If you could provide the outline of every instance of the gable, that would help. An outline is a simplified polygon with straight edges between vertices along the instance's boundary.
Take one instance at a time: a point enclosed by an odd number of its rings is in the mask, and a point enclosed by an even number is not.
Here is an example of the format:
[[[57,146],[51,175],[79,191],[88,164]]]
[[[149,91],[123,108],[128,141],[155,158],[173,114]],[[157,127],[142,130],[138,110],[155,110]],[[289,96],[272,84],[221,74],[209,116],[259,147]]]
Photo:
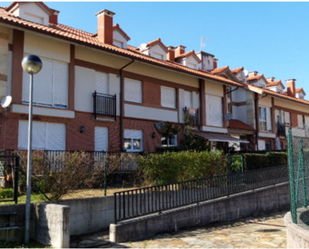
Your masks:
[[[157,44],[153,45],[154,46],[149,47],[149,55],[152,57],[163,60],[166,60],[166,52],[158,42]]]
[[[118,47],[126,49],[127,47],[127,39],[123,36],[119,30],[115,29],[113,31],[113,45],[117,46]]]
[[[38,3],[32,2],[21,2],[17,4],[9,11],[12,13],[23,19],[33,22],[41,24],[48,26],[49,24],[49,19],[50,13],[45,9]]]

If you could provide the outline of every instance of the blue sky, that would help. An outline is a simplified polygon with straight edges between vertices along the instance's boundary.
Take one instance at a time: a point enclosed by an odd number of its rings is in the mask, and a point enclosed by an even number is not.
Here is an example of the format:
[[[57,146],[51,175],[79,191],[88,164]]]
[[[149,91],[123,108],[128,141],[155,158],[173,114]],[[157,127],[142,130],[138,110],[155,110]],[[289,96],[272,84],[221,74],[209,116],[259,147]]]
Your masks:
[[[186,51],[194,50],[201,51],[201,37],[209,37],[205,39],[206,45],[203,50],[214,55],[218,60],[218,67],[228,66],[232,69],[243,66],[248,71],[257,71],[267,77],[273,77],[277,80],[281,80],[286,85],[285,79],[296,78],[296,88],[303,87],[307,95],[305,99],[309,99],[309,20],[308,16],[309,10],[309,2],[159,2],[44,2],[50,7],[60,11],[58,22],[63,24],[94,33],[97,28],[97,20],[95,14],[103,9],[107,9],[116,13],[114,17],[114,24],[119,23],[121,27],[131,38],[129,44],[135,46],[160,38],[166,46],[174,46],[181,45],[186,46]],[[7,7],[10,2],[2,2],[2,6]]]

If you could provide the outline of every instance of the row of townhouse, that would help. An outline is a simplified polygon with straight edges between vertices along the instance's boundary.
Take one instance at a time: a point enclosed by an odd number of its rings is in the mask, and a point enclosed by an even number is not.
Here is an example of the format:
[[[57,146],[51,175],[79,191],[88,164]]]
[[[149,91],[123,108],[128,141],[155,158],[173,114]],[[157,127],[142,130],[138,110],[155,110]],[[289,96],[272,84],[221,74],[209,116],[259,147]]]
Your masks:
[[[291,127],[299,130],[300,136],[309,136],[305,128],[309,123],[309,102],[304,100],[305,92],[301,89],[296,89],[294,79],[287,81],[287,92],[281,81],[276,81],[272,78],[266,78],[256,72],[249,73],[242,67],[235,69],[217,67],[218,60],[211,54],[204,52],[186,51],[184,46],[166,47],[160,39],[134,47],[127,44],[130,38],[118,25],[113,25],[113,12],[104,10],[97,13],[97,35],[57,23],[59,12],[50,8],[42,2],[13,2],[9,7],[0,9],[0,99],[11,94],[13,103],[7,108],[0,107],[0,149],[27,149],[27,136],[29,93],[29,76],[22,70],[21,61],[26,54],[34,54],[40,57],[43,63],[42,71],[34,76],[33,148],[49,150],[126,151],[130,152],[155,151],[156,147],[177,145],[184,135],[180,132],[164,138],[159,132],[160,128],[168,123],[183,124],[185,112],[195,118],[193,133],[215,148],[225,148],[234,144],[243,150],[286,149],[286,129]]]

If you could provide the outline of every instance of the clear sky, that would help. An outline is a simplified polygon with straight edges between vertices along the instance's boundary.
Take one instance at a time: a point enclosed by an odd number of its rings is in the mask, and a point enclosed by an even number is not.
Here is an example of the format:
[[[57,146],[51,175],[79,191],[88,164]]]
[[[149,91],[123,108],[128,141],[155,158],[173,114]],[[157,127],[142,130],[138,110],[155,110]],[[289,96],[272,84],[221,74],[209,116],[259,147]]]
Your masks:
[[[97,22],[95,14],[105,8],[116,13],[114,17],[114,24],[119,23],[120,27],[130,36],[129,45],[136,46],[160,38],[166,46],[173,46],[182,45],[186,47],[186,51],[194,50],[201,51],[201,38],[206,37],[203,51],[213,54],[218,60],[218,67],[229,66],[231,70],[242,66],[249,71],[257,71],[266,77],[275,77],[275,80],[281,80],[286,87],[286,79],[296,79],[296,88],[303,87],[307,94],[305,98],[309,100],[309,2],[164,2],[160,1],[154,2],[56,2],[44,1],[49,7],[60,11],[58,21],[63,24],[91,32],[96,34]],[[2,6],[7,7],[11,2],[2,2]]]

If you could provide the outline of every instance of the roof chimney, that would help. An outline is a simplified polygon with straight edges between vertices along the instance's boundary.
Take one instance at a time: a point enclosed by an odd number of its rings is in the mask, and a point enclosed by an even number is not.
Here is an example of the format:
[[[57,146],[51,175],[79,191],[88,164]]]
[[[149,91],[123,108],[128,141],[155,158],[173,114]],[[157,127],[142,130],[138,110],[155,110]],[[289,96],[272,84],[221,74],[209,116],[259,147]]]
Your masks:
[[[170,46],[166,48],[168,49],[168,50],[167,59],[167,60],[171,61],[175,61],[175,47]]]
[[[53,9],[50,9],[52,13],[52,14],[49,18],[49,23],[54,24],[58,24],[58,14],[61,12]]]
[[[104,43],[112,45],[113,43],[113,16],[116,14],[108,10],[104,9],[96,14],[98,21],[98,37],[99,41]]]
[[[175,52],[175,58],[185,53],[185,48],[187,47],[180,45],[176,47]]]
[[[217,68],[218,60],[219,59],[215,58],[213,60],[213,69],[212,70]]]
[[[287,81],[286,79],[287,85],[287,92],[288,96],[294,97],[296,96],[296,92],[295,83],[296,79],[288,79]]]

